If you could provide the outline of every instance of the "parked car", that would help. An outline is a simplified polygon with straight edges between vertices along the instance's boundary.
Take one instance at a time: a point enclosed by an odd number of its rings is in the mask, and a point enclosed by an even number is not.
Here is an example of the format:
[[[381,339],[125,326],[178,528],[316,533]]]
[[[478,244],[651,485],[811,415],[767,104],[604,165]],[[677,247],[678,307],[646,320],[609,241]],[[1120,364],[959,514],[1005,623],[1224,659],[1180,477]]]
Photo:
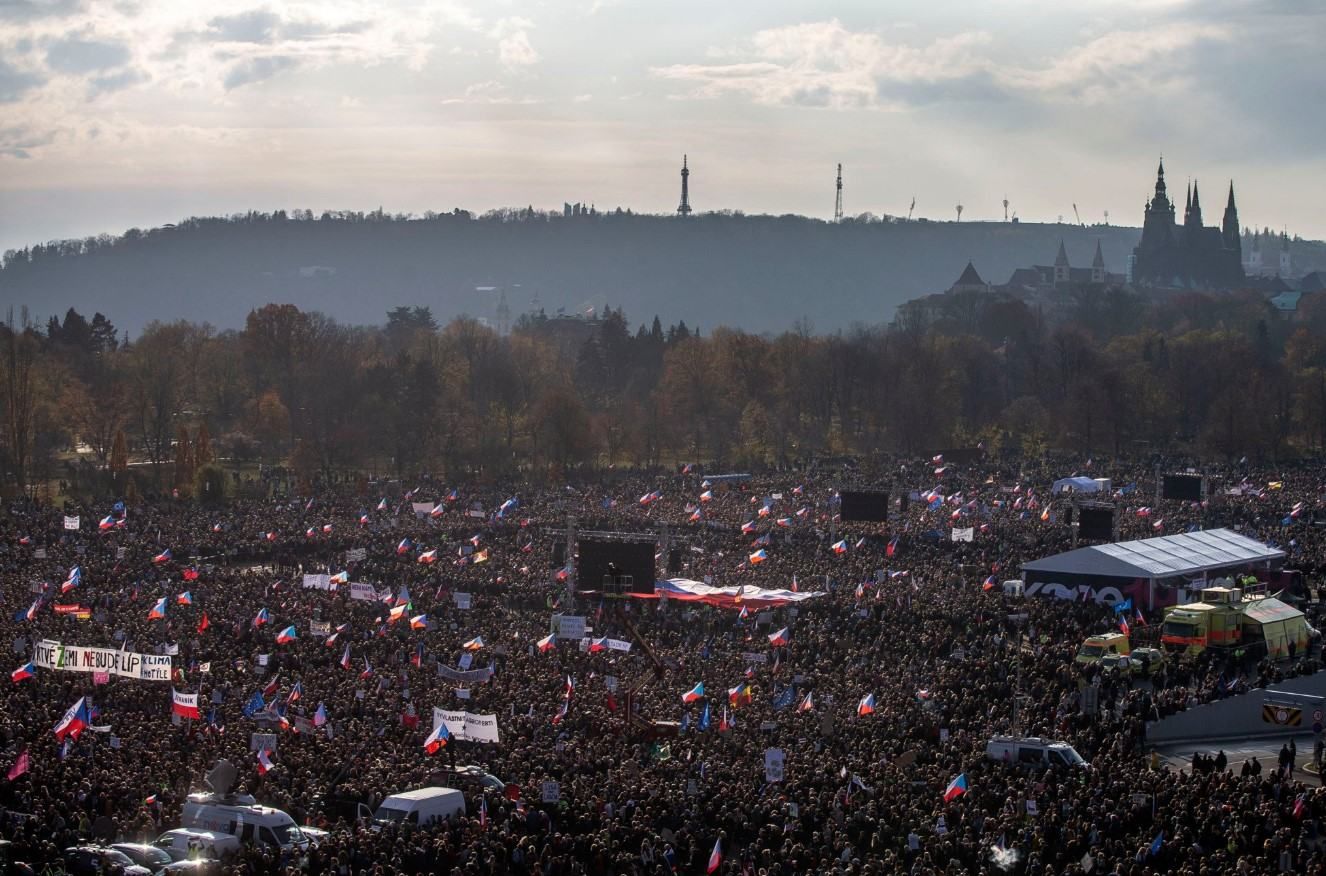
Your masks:
[[[160,873],[172,860],[171,856],[163,850],[149,844],[129,843],[115,843],[109,847],[115,850],[121,852],[135,863],[150,870],[155,874]]]
[[[103,876],[108,873],[117,876],[153,876],[153,871],[137,864],[124,853],[108,847],[86,845],[67,848],[63,854],[63,861],[66,872],[75,876]]]

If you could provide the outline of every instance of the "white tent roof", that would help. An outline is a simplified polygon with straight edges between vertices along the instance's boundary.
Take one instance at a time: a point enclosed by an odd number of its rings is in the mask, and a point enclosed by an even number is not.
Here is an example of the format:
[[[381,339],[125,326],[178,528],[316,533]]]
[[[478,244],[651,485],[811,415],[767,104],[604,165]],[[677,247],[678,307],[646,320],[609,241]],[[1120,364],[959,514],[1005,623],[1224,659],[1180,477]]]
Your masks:
[[[1103,489],[1103,484],[1090,477],[1076,476],[1057,480],[1053,483],[1052,492],[1057,494],[1065,491],[1085,493],[1097,492]]]
[[[1025,564],[1024,571],[1042,571],[1115,577],[1158,578],[1195,575],[1211,570],[1285,559],[1285,553],[1227,529],[1214,529],[1127,542],[1094,546],[1071,551]]]

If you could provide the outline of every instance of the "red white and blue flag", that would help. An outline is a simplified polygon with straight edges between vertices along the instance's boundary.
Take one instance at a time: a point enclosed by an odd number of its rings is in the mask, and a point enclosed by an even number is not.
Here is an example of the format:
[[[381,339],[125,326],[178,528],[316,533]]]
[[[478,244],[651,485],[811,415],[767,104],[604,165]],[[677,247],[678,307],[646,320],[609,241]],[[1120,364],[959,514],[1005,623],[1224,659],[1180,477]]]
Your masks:
[[[58,742],[62,742],[67,738],[76,741],[83,730],[90,726],[92,719],[91,712],[84,696],[67,710],[54,728],[54,733]]]
[[[943,797],[944,802],[949,802],[968,792],[968,782],[965,773],[961,773],[951,781],[945,790]]]

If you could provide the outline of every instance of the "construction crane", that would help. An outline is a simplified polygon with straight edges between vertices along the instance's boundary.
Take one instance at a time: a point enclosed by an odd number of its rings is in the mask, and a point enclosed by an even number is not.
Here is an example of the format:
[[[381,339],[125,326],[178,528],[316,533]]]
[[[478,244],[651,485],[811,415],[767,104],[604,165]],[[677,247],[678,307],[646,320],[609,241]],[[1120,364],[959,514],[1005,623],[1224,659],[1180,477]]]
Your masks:
[[[1085,227],[1081,220],[1076,203],[1073,203],[1073,207],[1076,220],[1081,227]]]
[[[1009,201],[1006,196],[1002,201],[1004,212],[1004,221],[1007,222],[1009,221],[1009,216],[1008,209],[1009,205]]]
[[[908,217],[906,218],[911,222],[916,202],[915,196],[913,196],[909,210]]]

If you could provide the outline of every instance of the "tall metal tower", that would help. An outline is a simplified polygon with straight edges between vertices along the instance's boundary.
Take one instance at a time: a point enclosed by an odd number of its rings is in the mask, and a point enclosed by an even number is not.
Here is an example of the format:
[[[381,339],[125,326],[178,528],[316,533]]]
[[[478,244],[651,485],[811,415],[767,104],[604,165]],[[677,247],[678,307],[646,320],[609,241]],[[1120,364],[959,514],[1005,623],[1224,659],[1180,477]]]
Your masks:
[[[678,216],[686,216],[692,213],[692,209],[689,203],[688,183],[690,172],[687,165],[687,155],[683,156],[683,166],[681,170],[681,198],[679,206],[677,209]]]
[[[834,223],[841,222],[843,218],[843,201],[842,199],[843,191],[842,166],[840,162],[837,166],[836,193],[836,197],[834,213]]]

